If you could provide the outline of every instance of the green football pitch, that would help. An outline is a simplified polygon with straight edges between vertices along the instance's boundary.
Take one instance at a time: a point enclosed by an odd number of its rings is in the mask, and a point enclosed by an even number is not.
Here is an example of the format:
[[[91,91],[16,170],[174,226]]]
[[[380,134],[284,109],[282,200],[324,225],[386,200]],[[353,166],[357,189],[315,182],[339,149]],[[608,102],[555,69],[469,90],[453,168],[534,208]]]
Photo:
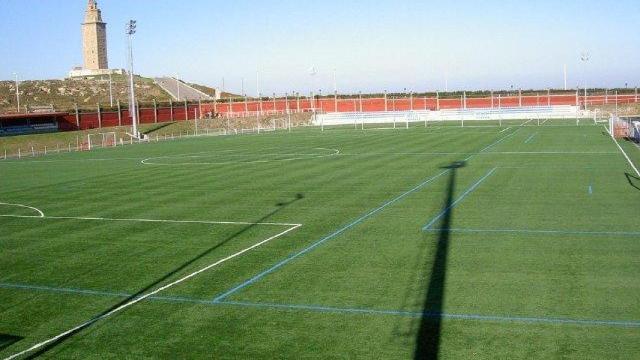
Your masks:
[[[627,359],[640,357],[640,178],[602,126],[433,127],[401,129],[305,129],[256,135],[203,137],[0,162],[0,358],[257,358],[472,359],[519,358]],[[621,147],[636,164],[640,163],[640,148],[621,140]]]

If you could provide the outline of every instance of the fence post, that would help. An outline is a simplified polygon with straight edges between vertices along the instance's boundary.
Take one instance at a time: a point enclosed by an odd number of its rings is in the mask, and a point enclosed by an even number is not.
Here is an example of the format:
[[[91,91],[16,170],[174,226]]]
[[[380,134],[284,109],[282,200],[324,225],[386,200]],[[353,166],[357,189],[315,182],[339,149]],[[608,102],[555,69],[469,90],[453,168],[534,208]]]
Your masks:
[[[80,130],[80,121],[79,110],[77,104],[78,103],[74,103],[75,113],[76,120],[77,130]]]
[[[274,113],[277,109],[276,108],[277,105],[276,104],[276,95],[277,94],[273,93],[273,101]]]
[[[551,106],[550,88],[549,90],[548,88],[547,93],[547,106]]]
[[[638,89],[639,88],[635,87],[635,102],[638,102]]]
[[[413,111],[413,92],[411,92],[410,95],[410,111]]]
[[[122,112],[121,105],[119,98],[117,101],[118,119],[118,126],[122,126],[122,115],[121,110]]]
[[[102,128],[102,117],[100,103],[98,103],[97,106],[98,124],[98,128]]]
[[[136,106],[137,120],[139,125],[141,123],[140,118],[141,120],[140,113],[141,115],[140,102],[136,100]]]
[[[188,120],[188,106],[187,101],[185,98],[184,104],[185,116],[185,120]]]
[[[297,107],[296,112],[299,113],[300,113],[300,97],[299,92],[296,92],[296,103],[297,101],[296,109]]]
[[[337,90],[334,90],[334,112],[338,113],[338,103]]]
[[[436,91],[436,110],[439,111],[440,109],[440,104],[439,91]]]
[[[157,102],[155,98],[153,99],[154,113],[154,123],[157,123],[158,121],[158,115]]]
[[[169,99],[170,111],[170,121],[174,121],[174,117],[173,104],[172,99]]]
[[[385,90],[384,93],[384,109],[386,113],[388,111],[387,96],[387,90]]]
[[[520,87],[519,92],[519,107],[522,107],[522,91]]]
[[[363,92],[359,91],[359,112],[363,112],[362,99],[362,93]]]
[[[200,115],[199,117],[202,118],[202,106],[201,99],[199,96],[198,101],[198,111]]]

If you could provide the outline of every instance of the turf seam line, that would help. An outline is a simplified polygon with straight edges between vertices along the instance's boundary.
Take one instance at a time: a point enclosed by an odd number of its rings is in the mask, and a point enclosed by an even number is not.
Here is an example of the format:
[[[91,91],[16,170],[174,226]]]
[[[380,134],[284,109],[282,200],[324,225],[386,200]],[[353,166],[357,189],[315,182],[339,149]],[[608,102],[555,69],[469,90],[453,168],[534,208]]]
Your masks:
[[[80,330],[112,315],[122,310],[139,302],[173,286],[183,282],[197,275],[221,264],[256,248],[274,239],[284,235],[298,228],[303,225],[295,225],[281,232],[244,249],[217,261],[198,270],[166,285],[164,285],[152,291],[131,300],[102,315],[98,316],[48,339],[34,345],[27,349],[9,356],[4,360],[10,360],[29,353],[68,335]]]
[[[452,209],[460,202],[476,189],[482,183],[495,172],[498,168],[493,168],[469,188],[459,197],[450,205],[444,209],[425,225],[422,228],[423,231],[427,230],[437,222],[441,218],[445,215]]]
[[[621,232],[599,231],[566,230],[542,230],[520,229],[476,229],[454,228],[445,229],[439,228],[429,228],[424,231],[435,232],[444,231],[459,232],[480,233],[484,232],[489,233],[520,233],[545,234],[588,235],[609,235],[632,236],[640,236],[640,232]]]
[[[460,314],[412,311],[401,310],[355,308],[297,304],[284,304],[241,301],[226,301],[214,302],[210,300],[198,299],[180,296],[150,296],[150,300],[206,305],[211,306],[224,305],[263,308],[301,310],[321,312],[356,314],[401,316],[416,317],[439,317],[456,320],[464,320],[510,322],[545,323],[552,323],[586,325],[599,325],[633,327],[640,327],[640,321],[626,320],[605,320],[587,319],[553,318],[518,316],[507,316],[472,314]],[[128,297],[132,295],[127,293],[70,288],[59,288],[46,286],[19,284],[0,283],[0,288],[28,290],[43,291],[83,295],[118,297]]]
[[[250,285],[295,259],[305,254],[329,240],[343,233],[353,227],[359,224],[391,205],[401,200],[407,196],[419,190],[433,181],[444,175],[451,170],[447,169],[438,174],[427,179],[416,186],[393,199],[386,202],[380,206],[370,211],[348,224],[299,251],[292,254],[274,265],[236,286],[224,292],[213,299],[214,302],[219,302],[232,294]]]

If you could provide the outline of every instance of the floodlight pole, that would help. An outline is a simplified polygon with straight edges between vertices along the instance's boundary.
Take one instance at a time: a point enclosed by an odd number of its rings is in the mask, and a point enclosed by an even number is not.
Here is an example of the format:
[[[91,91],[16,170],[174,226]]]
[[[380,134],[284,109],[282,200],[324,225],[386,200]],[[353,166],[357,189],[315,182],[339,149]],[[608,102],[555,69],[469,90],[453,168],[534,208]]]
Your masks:
[[[590,54],[587,52],[583,52],[581,55],[581,60],[583,64],[582,69],[582,73],[584,92],[584,109],[587,110],[587,89],[585,72],[586,70],[586,65],[590,58]]]
[[[110,107],[113,107],[113,100],[112,83],[112,74],[113,73],[109,72],[109,89],[110,103]]]
[[[134,77],[133,59],[132,38],[133,34],[135,34],[137,25],[135,20],[131,20],[127,23],[126,30],[126,34],[128,35],[129,59],[130,85],[130,109],[132,120],[132,124],[133,136],[137,138],[139,137],[137,125],[137,113],[135,100]]]
[[[19,85],[19,81],[18,74],[16,73],[14,73],[15,78],[16,92],[17,110],[18,114],[20,111],[20,102]]]

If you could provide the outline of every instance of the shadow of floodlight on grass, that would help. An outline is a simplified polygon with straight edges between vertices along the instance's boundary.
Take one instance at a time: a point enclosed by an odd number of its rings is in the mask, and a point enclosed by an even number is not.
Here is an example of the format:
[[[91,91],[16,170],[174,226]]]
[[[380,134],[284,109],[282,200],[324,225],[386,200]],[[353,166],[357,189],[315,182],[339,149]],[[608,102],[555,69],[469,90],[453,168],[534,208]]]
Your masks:
[[[456,178],[457,170],[465,166],[466,162],[455,162],[443,168],[450,169],[449,178],[445,200],[442,207],[443,210],[436,244],[430,274],[430,278],[422,308],[423,314],[416,336],[414,356],[414,359],[437,359],[439,354],[443,305],[445,286],[447,261],[449,246],[450,230],[452,221],[453,197],[455,192]]]

